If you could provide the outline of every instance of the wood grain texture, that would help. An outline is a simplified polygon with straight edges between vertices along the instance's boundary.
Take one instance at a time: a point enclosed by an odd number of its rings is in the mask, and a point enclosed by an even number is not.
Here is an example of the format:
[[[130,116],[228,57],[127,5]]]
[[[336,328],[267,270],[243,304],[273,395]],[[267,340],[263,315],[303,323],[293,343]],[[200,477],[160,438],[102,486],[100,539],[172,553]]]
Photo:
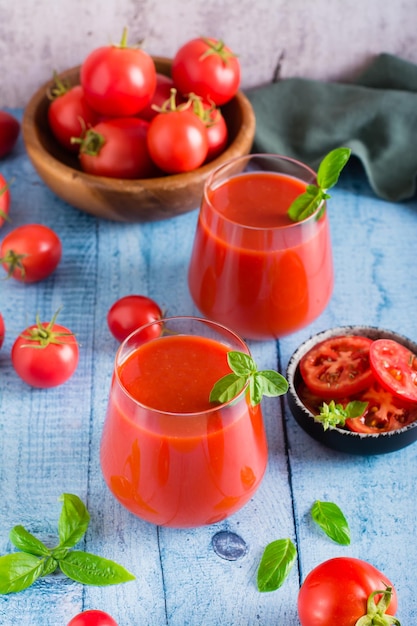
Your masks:
[[[133,225],[100,221],[62,202],[42,184],[30,164],[20,139],[15,153],[1,163],[1,174],[15,179],[12,188],[12,224],[2,228],[1,236],[18,224],[39,221],[54,227],[63,240],[63,261],[53,276],[39,284],[23,285],[11,280],[0,282],[0,308],[8,329],[0,357],[0,555],[14,550],[7,536],[13,525],[21,523],[51,546],[57,541],[57,523],[61,507],[58,498],[64,492],[76,493],[85,501],[92,517],[82,548],[120,562],[138,576],[134,582],[107,588],[84,587],[58,574],[39,580],[25,592],[0,597],[0,625],[5,626],[63,626],[79,611],[95,607],[109,612],[121,626],[254,626],[299,626],[295,604],[299,585],[309,571],[320,562],[338,554],[364,558],[385,572],[397,587],[400,599],[399,617],[406,626],[414,624],[417,604],[413,590],[417,547],[412,535],[417,515],[414,481],[417,458],[416,445],[382,457],[353,457],[326,449],[303,432],[288,411],[286,400],[266,399],[263,406],[269,446],[269,464],[262,486],[245,508],[228,520],[201,529],[177,530],[156,527],[141,521],[123,509],[108,492],[100,472],[98,454],[116,345],[107,328],[106,312],[117,298],[134,292],[150,295],[170,314],[196,314],[185,280],[198,211],[165,222]],[[417,231],[417,200],[395,205],[375,198],[361,169],[353,164],[342,177],[329,206],[336,271],[335,291],[328,309],[309,327],[278,342],[254,342],[249,345],[260,367],[285,369],[292,352],[311,334],[333,326],[356,323],[384,326],[416,339],[417,277],[415,246]],[[37,311],[45,319],[61,306],[60,320],[77,334],[80,344],[80,364],[74,376],[62,387],[48,390],[31,389],[18,379],[9,360],[14,337],[32,322]],[[299,560],[281,589],[271,594],[256,591],[256,571],[264,546],[272,540],[287,537],[296,542]],[[351,524],[352,545],[344,548],[330,541],[310,520],[310,508],[315,499],[332,500],[340,506]],[[246,543],[246,553],[235,561],[221,558],[212,547],[213,536],[220,531],[232,531]]]

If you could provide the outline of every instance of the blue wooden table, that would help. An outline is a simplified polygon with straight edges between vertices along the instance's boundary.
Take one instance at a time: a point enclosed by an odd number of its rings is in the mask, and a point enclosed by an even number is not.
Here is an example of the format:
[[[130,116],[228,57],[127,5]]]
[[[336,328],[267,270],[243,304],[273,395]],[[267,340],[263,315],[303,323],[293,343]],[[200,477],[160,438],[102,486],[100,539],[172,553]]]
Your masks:
[[[81,586],[58,573],[41,579],[26,591],[0,597],[0,624],[7,626],[62,626],[80,611],[93,607],[109,612],[121,626],[224,626],[264,625],[297,626],[297,595],[300,583],[314,566],[329,558],[341,555],[362,557],[386,573],[397,587],[400,605],[398,615],[404,626],[417,624],[416,572],[417,548],[415,537],[417,514],[416,482],[417,444],[384,456],[360,457],[334,452],[311,439],[296,423],[285,404],[278,399],[264,399],[263,406],[270,451],[268,470],[259,491],[245,508],[226,521],[196,530],[176,530],[152,526],[129,514],[113,498],[105,486],[99,466],[99,446],[115,352],[118,345],[107,330],[106,313],[112,302],[129,293],[147,294],[171,315],[197,313],[189,294],[186,275],[198,210],[171,220],[135,225],[101,221],[61,202],[39,179],[26,155],[21,137],[13,154],[0,162],[0,172],[8,179],[13,178],[11,224],[3,227],[0,237],[19,224],[41,222],[54,228],[63,241],[63,260],[54,274],[41,283],[26,286],[12,280],[0,282],[0,308],[8,330],[0,356],[0,554],[14,551],[7,534],[14,525],[21,524],[45,542],[55,545],[61,504],[58,499],[63,492],[76,494],[87,504],[92,520],[81,548],[119,562],[136,575],[136,581],[105,588]],[[283,340],[249,344],[255,358],[261,368],[278,368],[284,373],[293,350],[312,333],[343,324],[375,324],[417,339],[417,199],[395,205],[375,197],[360,166],[351,161],[329,203],[336,276],[334,295],[325,313],[309,327]],[[81,358],[75,375],[61,387],[43,390],[30,388],[18,378],[11,365],[10,350],[15,337],[35,320],[36,312],[46,321],[62,306],[59,321],[77,334]],[[272,540],[290,537],[297,547],[299,559],[281,589],[271,593],[259,593],[256,586],[256,572],[263,549]],[[310,520],[310,507],[316,499],[337,502],[350,522],[352,543],[344,548],[328,539]],[[231,541],[214,550],[213,537],[221,531],[236,533],[247,547],[234,561]]]

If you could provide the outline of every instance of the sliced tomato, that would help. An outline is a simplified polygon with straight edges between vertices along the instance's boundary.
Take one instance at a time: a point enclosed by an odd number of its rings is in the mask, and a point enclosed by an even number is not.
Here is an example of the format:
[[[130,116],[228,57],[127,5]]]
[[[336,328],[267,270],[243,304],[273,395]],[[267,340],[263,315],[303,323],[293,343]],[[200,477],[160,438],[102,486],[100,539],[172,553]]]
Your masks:
[[[376,379],[388,390],[395,396],[406,401],[413,402],[417,402],[417,356],[406,347],[395,340],[387,339],[379,339],[374,341],[370,349],[370,364]]]
[[[312,347],[300,360],[300,372],[304,381],[312,393],[322,398],[335,400],[353,395],[369,387],[373,378],[369,360],[369,353],[372,340],[368,337],[353,335],[331,337],[326,339]]]
[[[368,389],[356,395],[353,399],[368,403],[367,408],[361,417],[346,419],[346,426],[352,431],[364,433],[378,433],[396,430],[401,428],[417,420],[417,403],[413,404],[409,402],[405,402],[394,395],[383,386],[376,379]]]

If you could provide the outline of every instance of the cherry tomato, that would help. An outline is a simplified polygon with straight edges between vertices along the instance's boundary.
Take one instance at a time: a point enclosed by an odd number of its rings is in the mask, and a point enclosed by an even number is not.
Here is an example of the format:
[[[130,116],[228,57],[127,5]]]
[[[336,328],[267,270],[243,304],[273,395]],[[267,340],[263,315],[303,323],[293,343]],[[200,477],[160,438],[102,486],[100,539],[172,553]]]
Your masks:
[[[93,109],[104,115],[118,117],[135,115],[150,102],[156,87],[156,69],[152,57],[139,47],[127,47],[127,31],[125,28],[120,45],[113,45],[100,47],[92,51],[81,64],[80,79],[87,101]]]
[[[16,118],[6,111],[0,111],[0,158],[2,158],[11,152],[15,145],[20,131],[20,123]]]
[[[336,399],[347,397],[369,387],[373,379],[369,361],[369,353],[372,340],[365,336],[340,336],[328,338],[312,347],[300,360],[300,373],[305,383],[313,393],[323,398]]]
[[[374,381],[370,387],[355,396],[350,398],[350,400],[357,400],[369,403],[362,416],[346,420],[346,426],[352,431],[365,433],[380,433],[399,429],[417,420],[417,403],[413,404],[409,402],[405,402],[394,395],[378,382]]]
[[[110,308],[107,315],[107,320],[110,331],[115,338],[121,342],[136,329],[150,322],[156,321],[162,318],[162,312],[158,304],[149,297],[141,295],[127,295],[116,301]],[[155,336],[159,336],[160,332],[160,328],[155,325]]]
[[[206,100],[211,101],[218,105],[226,104],[238,91],[240,80],[240,64],[235,54],[221,41],[211,38],[197,38],[189,41],[179,48],[173,59],[171,72],[175,85],[182,94],[186,95],[194,93]]]
[[[208,149],[208,141],[206,129],[203,123],[190,108],[180,108],[159,113],[150,123],[147,138],[148,147],[151,158],[161,170],[169,174],[183,173],[198,168],[206,160]]]
[[[157,171],[156,167],[149,154],[147,143],[147,135],[150,124],[145,120],[127,117],[111,119],[100,122],[87,131],[81,143],[79,155],[81,167],[85,172],[98,176],[127,179],[147,178],[155,175]]]
[[[374,341],[370,349],[370,362],[375,378],[387,389],[395,396],[403,400],[413,402],[417,402],[417,356],[411,352],[408,348],[394,340],[388,339],[379,339]]]
[[[208,151],[206,159],[206,162],[210,162],[222,153],[227,146],[228,140],[228,129],[224,117],[219,109],[210,110],[210,119],[206,122],[206,126],[208,139]]]
[[[67,626],[118,626],[117,622],[108,614],[100,610],[87,610],[77,615],[71,619]]]
[[[372,565],[360,559],[349,557],[336,557],[321,563],[308,574],[300,589],[298,599],[298,610],[301,626],[354,626],[361,616],[367,616],[367,602],[370,595],[376,591],[384,591],[387,586],[392,588],[392,594],[386,614],[395,615],[398,603],[396,591],[387,577]],[[376,596],[375,599],[377,603],[381,596]]]
[[[25,283],[32,283],[45,279],[55,270],[61,260],[62,252],[62,246],[59,236],[50,228],[41,224],[30,224],[20,226],[9,232],[0,244],[0,262],[8,273],[8,276]]]
[[[13,345],[11,353],[12,364],[20,378],[29,385],[39,388],[48,388],[60,385],[69,379],[77,368],[79,356],[78,345],[74,334],[65,327],[56,323],[56,313],[50,322],[40,322],[38,315],[35,324],[28,327],[18,336]]]
[[[5,334],[5,326],[3,317],[2,316],[0,312],[0,349],[2,345],[4,340]]]
[[[9,213],[11,196],[10,195],[10,188],[9,190],[10,185],[6,182],[5,178],[0,174],[0,228],[4,225],[5,221],[9,219],[8,217]]]
[[[48,109],[48,120],[49,126],[53,134],[59,143],[68,150],[75,153],[79,151],[79,143],[74,143],[71,141],[73,137],[81,137],[88,128],[95,125],[99,120],[99,115],[90,107],[85,98],[83,88],[79,85],[68,88],[56,77],[56,87],[50,91],[52,99]]]

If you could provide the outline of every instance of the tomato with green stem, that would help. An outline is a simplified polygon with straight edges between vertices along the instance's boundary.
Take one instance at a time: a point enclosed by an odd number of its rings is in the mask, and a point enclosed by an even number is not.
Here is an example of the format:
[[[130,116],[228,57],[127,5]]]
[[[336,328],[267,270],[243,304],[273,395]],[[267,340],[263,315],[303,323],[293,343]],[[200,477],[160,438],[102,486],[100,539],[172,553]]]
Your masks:
[[[0,228],[4,225],[5,221],[10,221],[9,215],[11,198],[10,191],[10,182],[9,184],[1,173],[0,176]]]
[[[219,107],[212,103],[207,102],[193,93],[190,97],[193,104],[193,109],[195,113],[203,122],[206,128],[208,143],[208,149],[205,161],[206,163],[211,161],[222,153],[227,146],[228,140],[228,128],[224,117]]]
[[[237,57],[223,41],[211,38],[198,37],[189,41],[179,48],[173,59],[171,73],[177,89],[184,95],[194,93],[208,101],[213,101],[217,106],[222,105],[232,99],[239,89],[241,74],[240,63]]]
[[[5,236],[0,245],[0,263],[6,271],[8,276],[25,283],[33,283],[44,279],[54,272],[60,262],[62,255],[62,242],[54,230],[44,224],[27,224],[15,228]]]
[[[84,611],[71,619],[67,626],[118,626],[117,622],[107,613],[103,612],[105,611],[91,609],[93,610]]]
[[[13,115],[1,109],[0,114],[0,158],[2,158],[9,154],[13,149],[17,141],[20,130],[20,123]]]
[[[158,304],[152,299],[146,296],[137,294],[131,294],[123,297],[114,302],[108,311],[107,316],[107,321],[110,332],[118,341],[122,341],[135,330],[148,323],[160,320],[162,317],[162,311]],[[155,325],[150,328],[155,336],[159,336],[161,331],[160,325]]]
[[[153,58],[138,46],[130,47],[127,43],[127,29],[125,28],[119,45],[102,46],[93,50],[85,59],[81,66],[80,73],[80,80],[87,101],[93,109],[103,115],[116,117],[133,116],[139,113],[151,100],[156,87],[156,70]]]
[[[77,341],[74,334],[64,326],[55,323],[59,310],[52,318],[50,322],[41,322],[38,314],[36,318],[36,323],[25,329],[16,339],[12,347],[11,358],[14,369],[21,379],[32,387],[47,388],[58,386],[67,381],[73,374],[77,368],[79,357],[79,350]]]
[[[395,397],[407,402],[417,403],[417,356],[405,346],[394,340],[390,339],[377,339],[373,343],[370,349],[370,360],[371,368],[375,377],[383,387],[390,391]]]
[[[373,376],[369,360],[369,353],[372,340],[363,336],[348,335],[328,338],[316,344],[301,358],[299,367],[302,378],[312,393],[324,399],[328,398],[333,399],[345,398],[357,393],[368,387],[372,382]]]
[[[374,566],[363,560],[351,557],[338,557],[327,560],[315,567],[307,576],[301,586],[298,597],[298,610],[301,626],[365,626],[375,624],[382,626],[399,625],[399,621],[394,616],[397,610],[398,602],[396,590],[388,578]]]

